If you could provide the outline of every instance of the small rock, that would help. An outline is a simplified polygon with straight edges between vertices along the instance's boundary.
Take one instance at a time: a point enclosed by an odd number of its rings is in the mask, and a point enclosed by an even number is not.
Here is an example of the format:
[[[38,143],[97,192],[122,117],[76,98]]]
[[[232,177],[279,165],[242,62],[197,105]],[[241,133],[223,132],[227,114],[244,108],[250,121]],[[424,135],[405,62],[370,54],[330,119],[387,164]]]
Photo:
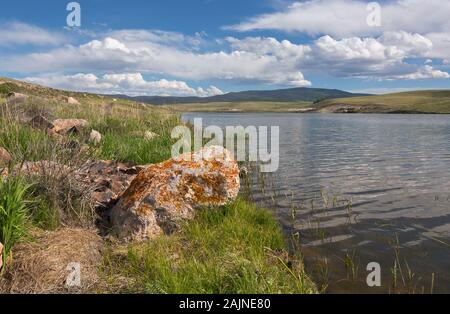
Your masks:
[[[7,166],[12,160],[12,158],[10,154],[5,148],[1,147],[0,148],[0,166]]]
[[[236,198],[240,188],[239,169],[237,163],[232,157],[229,151],[219,146],[213,146],[201,149],[199,152],[186,154],[159,164],[150,165],[139,173],[130,186],[122,195],[110,213],[113,232],[122,239],[127,241],[134,240],[141,241],[154,238],[164,233],[169,233],[176,229],[180,220],[192,218],[197,207],[211,205],[218,206],[223,205]]]
[[[95,145],[101,144],[100,143],[102,139],[102,136],[98,131],[94,130],[92,130],[89,137],[89,142]]]
[[[54,124],[53,130],[57,133],[61,134],[62,133],[66,133],[75,131],[76,132],[80,132],[80,130],[88,126],[89,124],[86,120],[82,119],[58,119],[53,121],[53,126]]]
[[[155,133],[150,131],[146,131],[144,134],[144,139],[148,141],[153,139],[159,136],[159,135]]]
[[[43,130],[50,129],[52,129],[54,126],[48,119],[41,115],[38,115],[34,117],[29,122],[32,127]]]
[[[80,102],[76,99],[73,97],[67,97],[66,100],[67,103],[70,104],[76,105],[80,105]]]

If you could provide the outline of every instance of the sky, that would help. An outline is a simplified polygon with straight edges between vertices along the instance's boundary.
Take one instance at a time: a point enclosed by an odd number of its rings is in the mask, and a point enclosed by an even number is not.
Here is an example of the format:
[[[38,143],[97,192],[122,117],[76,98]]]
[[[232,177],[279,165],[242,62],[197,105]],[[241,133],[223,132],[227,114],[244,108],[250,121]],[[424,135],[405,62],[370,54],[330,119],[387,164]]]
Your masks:
[[[209,96],[235,91],[302,87],[335,88],[354,92],[383,93],[420,89],[449,89],[450,83],[450,0],[386,0],[373,3],[361,0],[313,0],[297,1],[275,0],[175,0],[156,1],[132,0],[122,1],[100,0],[78,0],[79,9],[65,0],[44,0],[36,1],[16,0],[3,2],[0,14],[0,75],[58,88],[79,91],[136,95]]]

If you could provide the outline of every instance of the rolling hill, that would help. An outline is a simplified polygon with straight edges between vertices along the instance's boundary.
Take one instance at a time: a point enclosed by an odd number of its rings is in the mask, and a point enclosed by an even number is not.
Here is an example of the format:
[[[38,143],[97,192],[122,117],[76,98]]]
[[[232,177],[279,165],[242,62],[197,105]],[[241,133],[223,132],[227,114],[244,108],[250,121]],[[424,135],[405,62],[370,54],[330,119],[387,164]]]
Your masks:
[[[195,103],[199,104],[204,103],[241,102],[314,102],[326,99],[332,99],[348,97],[367,96],[367,94],[355,94],[340,90],[334,89],[306,88],[293,88],[289,89],[269,90],[249,91],[235,92],[209,97],[175,97],[153,96],[140,96],[134,97],[123,95],[112,95],[113,97],[120,98],[126,98],[145,103],[157,105],[167,105],[180,104]]]

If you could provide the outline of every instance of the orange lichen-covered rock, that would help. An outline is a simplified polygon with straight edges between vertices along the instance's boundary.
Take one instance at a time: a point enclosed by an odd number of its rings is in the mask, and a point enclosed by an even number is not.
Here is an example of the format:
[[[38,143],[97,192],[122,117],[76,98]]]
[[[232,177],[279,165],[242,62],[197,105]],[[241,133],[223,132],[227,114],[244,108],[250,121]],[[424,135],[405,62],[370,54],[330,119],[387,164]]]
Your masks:
[[[177,226],[180,220],[192,218],[195,210],[198,206],[223,205],[236,198],[240,189],[239,170],[237,163],[232,157],[229,151],[219,146],[210,146],[202,149],[195,153],[187,153],[159,164],[150,165],[139,173],[111,211],[110,215],[113,232],[123,240],[142,240],[156,237],[161,234],[172,232]]]

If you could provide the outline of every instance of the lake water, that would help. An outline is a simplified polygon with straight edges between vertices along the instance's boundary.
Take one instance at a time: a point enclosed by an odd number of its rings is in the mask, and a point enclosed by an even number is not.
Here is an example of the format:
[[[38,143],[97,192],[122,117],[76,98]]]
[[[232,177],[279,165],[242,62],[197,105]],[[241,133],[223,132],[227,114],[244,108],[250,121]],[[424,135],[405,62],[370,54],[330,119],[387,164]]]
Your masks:
[[[390,292],[439,293],[450,292],[450,115],[317,114],[283,113],[190,113],[184,115],[184,119],[191,120],[195,117],[202,117],[204,125],[235,126],[261,125],[280,126],[280,169],[269,179],[274,188],[263,193],[256,182],[254,187],[255,199],[259,204],[273,210],[282,223],[287,234],[295,236],[303,253],[307,270],[319,285],[327,286],[326,292]],[[377,262],[381,267],[381,287],[368,288],[366,278],[369,273],[366,268],[369,262]]]

